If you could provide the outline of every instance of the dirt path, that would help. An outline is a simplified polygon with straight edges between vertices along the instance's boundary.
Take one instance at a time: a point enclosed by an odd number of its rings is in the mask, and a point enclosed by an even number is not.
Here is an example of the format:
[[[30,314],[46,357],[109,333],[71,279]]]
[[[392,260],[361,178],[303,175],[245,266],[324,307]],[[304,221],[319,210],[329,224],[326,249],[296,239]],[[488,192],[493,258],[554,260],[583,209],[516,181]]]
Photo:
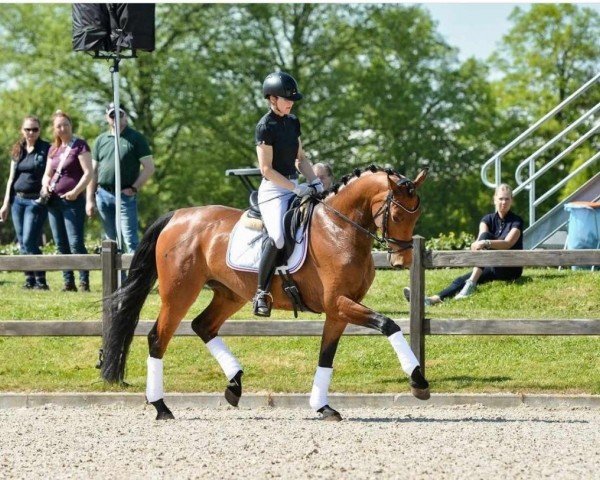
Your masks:
[[[389,409],[349,409],[342,412],[346,420],[340,423],[319,422],[310,410],[270,408],[234,409],[230,408],[184,409],[175,412],[178,419],[168,422],[156,422],[151,407],[106,407],[68,408],[48,406],[36,408],[0,410],[0,478],[90,478],[95,479],[118,478],[146,479],[217,478],[463,478],[600,478],[600,410],[583,408],[546,409],[529,407],[494,409],[476,406],[436,407],[404,407]]]

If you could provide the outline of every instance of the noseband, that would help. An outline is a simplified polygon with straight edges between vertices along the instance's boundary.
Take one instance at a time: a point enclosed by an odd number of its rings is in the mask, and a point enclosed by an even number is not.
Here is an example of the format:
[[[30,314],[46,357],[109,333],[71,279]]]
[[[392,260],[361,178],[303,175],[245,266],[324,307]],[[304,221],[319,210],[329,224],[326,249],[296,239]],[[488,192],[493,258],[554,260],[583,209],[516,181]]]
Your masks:
[[[412,240],[403,240],[394,238],[388,236],[388,228],[389,214],[392,203],[410,214],[416,213],[420,206],[420,197],[417,196],[417,204],[414,209],[410,209],[393,199],[394,195],[393,190],[390,189],[385,200],[379,210],[374,214],[373,219],[383,215],[382,228],[382,236],[380,237],[376,234],[365,228],[348,217],[330,206],[319,198],[315,199],[325,207],[332,212],[378,242],[387,244],[389,253],[398,253],[413,248],[413,244]],[[413,182],[405,178],[403,178],[396,183],[397,186],[406,185],[410,194],[413,196],[415,189]],[[393,250],[390,245],[396,245],[399,249]]]
[[[379,209],[374,215],[374,220],[380,216],[382,216],[382,234],[381,238],[376,238],[382,243],[386,243],[389,253],[398,253],[413,248],[413,241],[398,239],[388,236],[388,227],[391,205],[395,205],[410,214],[416,213],[420,206],[420,197],[417,196],[417,205],[412,209],[410,209],[393,199],[395,193],[390,189],[385,200]],[[414,194],[415,188],[414,184],[408,179],[404,178],[397,182],[398,187],[405,185],[408,189],[410,195]],[[398,250],[392,250],[392,245],[396,246]]]

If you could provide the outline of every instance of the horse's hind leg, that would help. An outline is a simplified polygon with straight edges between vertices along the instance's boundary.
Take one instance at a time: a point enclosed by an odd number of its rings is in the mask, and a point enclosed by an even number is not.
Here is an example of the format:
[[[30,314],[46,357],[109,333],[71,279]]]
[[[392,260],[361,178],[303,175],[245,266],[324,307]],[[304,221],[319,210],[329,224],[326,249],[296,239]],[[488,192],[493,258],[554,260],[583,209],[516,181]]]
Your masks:
[[[310,399],[310,405],[314,410],[320,414],[322,419],[328,421],[338,421],[342,420],[341,414],[329,406],[328,399],[328,394],[329,386],[333,372],[333,361],[336,353],[339,340],[346,326],[346,323],[333,318],[329,313],[326,318],[323,330],[320,351],[318,366],[314,378]]]
[[[215,282],[212,285],[214,293],[213,299],[206,309],[197,316],[192,322],[192,329],[201,338],[212,355],[217,361],[224,372],[229,382],[225,390],[225,399],[233,406],[237,406],[242,394],[242,379],[243,371],[239,362],[218,335],[219,330],[222,325],[229,317],[240,309],[248,301],[222,285]]]
[[[184,287],[179,286],[173,281],[171,287],[159,287],[161,299],[161,306],[158,318],[148,335],[149,353],[147,360],[147,372],[146,395],[147,401],[156,407],[157,413],[156,420],[173,419],[173,415],[164,402],[163,371],[163,357],[168,345],[184,316],[198,296],[203,283],[202,281],[186,283]]]

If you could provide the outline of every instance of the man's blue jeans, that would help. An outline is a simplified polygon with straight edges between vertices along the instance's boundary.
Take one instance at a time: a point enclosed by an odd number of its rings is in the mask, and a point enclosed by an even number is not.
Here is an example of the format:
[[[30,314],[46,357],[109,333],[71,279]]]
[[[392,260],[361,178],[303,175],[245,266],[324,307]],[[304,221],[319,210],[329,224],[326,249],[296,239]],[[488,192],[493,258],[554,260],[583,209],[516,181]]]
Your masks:
[[[126,248],[126,253],[134,253],[139,243],[138,230],[138,221],[137,200],[136,196],[128,196],[121,193],[121,223],[122,243]],[[96,195],[96,203],[99,214],[102,220],[106,239],[116,240],[117,236],[116,227],[116,208],[115,195],[105,190],[99,186]]]
[[[48,202],[49,221],[53,236],[59,253],[64,254],[87,254],[87,250],[84,242],[84,224],[86,215],[85,208],[85,195],[80,195],[76,200],[72,201],[66,200],[55,196]],[[63,277],[65,284],[74,284],[74,276],[73,271],[63,271]],[[89,271],[79,271],[79,278],[80,282],[89,284]]]
[[[18,196],[15,196],[11,209],[11,216],[19,244],[20,253],[32,255],[42,253],[40,249],[41,237],[43,227],[48,215],[47,206],[38,204],[34,199],[25,199]],[[46,284],[45,271],[30,272],[25,272],[26,281],[30,286],[35,283],[42,284]]]

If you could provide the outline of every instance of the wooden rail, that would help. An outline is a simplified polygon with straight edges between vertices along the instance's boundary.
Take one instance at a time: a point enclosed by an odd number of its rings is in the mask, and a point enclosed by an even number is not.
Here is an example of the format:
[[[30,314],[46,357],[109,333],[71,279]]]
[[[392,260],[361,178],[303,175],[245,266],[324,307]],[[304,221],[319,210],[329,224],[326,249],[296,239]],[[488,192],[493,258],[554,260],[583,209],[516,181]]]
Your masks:
[[[503,319],[479,320],[463,320],[433,319],[424,318],[422,331],[424,335],[600,335],[600,320],[584,319],[507,320]],[[263,321],[249,320],[229,320],[221,328],[220,335],[227,336],[321,336],[324,321],[320,320],[269,320]],[[1,321],[0,326],[0,336],[101,336],[103,331],[103,323],[99,321]],[[344,335],[380,335],[377,331],[359,326],[347,325]],[[154,321],[140,321],[134,335],[147,336],[154,323]],[[191,329],[191,321],[183,321],[175,334],[181,336],[197,336]],[[393,319],[405,332],[409,332],[409,318]]]
[[[600,335],[600,319],[552,319],[538,320],[522,319],[456,320],[440,319],[432,320],[425,317],[424,299],[425,295],[425,269],[452,267],[470,267],[487,265],[504,266],[549,266],[600,265],[600,250],[493,251],[425,251],[425,238],[414,236],[413,262],[410,274],[411,296],[409,319],[395,319],[404,331],[410,331],[411,347],[424,367],[425,363],[425,335]],[[100,255],[36,255],[0,256],[0,270],[16,271],[81,269],[102,271],[103,297],[107,297],[116,290],[118,270],[130,268],[132,256],[117,254],[115,242],[104,241]],[[102,321],[0,321],[0,336],[101,336],[112,318],[109,306],[103,306]],[[238,320],[226,322],[219,333],[226,336],[321,336],[323,321]],[[390,268],[386,252],[374,252],[373,257],[376,268],[382,269]],[[373,335],[378,333],[365,328],[349,325],[344,333],[352,335]],[[154,322],[140,321],[135,335],[147,335]],[[177,335],[194,335],[189,322],[183,322],[177,331]]]
[[[491,265],[504,267],[533,266],[569,266],[600,265],[600,250],[541,250],[525,251],[521,250],[453,251],[425,251],[425,238],[419,236],[413,236],[413,263],[411,269],[411,281],[410,325],[411,347],[424,369],[425,363],[425,335],[442,335],[446,334],[463,335],[600,335],[600,319],[578,320],[526,320],[522,319],[506,320],[441,320],[431,321],[425,318],[424,300],[425,296],[425,268],[462,267],[471,267]]]

